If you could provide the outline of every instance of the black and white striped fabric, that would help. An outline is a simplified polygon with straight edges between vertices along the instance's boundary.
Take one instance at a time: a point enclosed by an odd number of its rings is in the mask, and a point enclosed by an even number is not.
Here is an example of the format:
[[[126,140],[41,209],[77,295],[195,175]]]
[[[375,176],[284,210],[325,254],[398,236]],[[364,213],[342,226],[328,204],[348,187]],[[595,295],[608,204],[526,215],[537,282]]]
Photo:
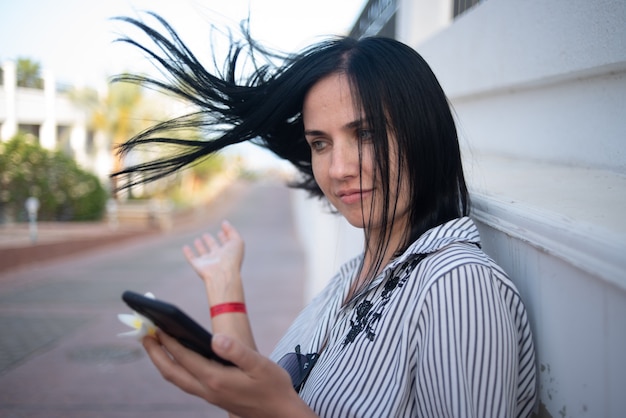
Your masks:
[[[362,256],[345,263],[327,286],[301,313],[278,344],[271,357],[276,361],[300,344],[302,353],[322,353],[299,394],[320,417],[527,417],[532,413],[536,398],[536,370],[534,346],[525,308],[514,285],[500,268],[480,250],[478,229],[466,216],[431,229],[410,246],[404,254],[391,262],[370,286],[345,305],[345,298]]]

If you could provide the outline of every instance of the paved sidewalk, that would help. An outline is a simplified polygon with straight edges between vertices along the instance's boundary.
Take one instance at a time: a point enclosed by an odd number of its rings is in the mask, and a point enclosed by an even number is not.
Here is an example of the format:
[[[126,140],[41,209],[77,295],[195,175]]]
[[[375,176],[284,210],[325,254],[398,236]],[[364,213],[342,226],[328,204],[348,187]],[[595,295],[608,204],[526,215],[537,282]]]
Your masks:
[[[162,380],[136,341],[116,338],[117,333],[126,331],[126,327],[117,321],[116,314],[129,311],[119,298],[123,290],[151,291],[159,297],[176,304],[201,323],[208,326],[208,309],[202,285],[182,256],[180,247],[205,231],[215,231],[222,219],[227,218],[238,228],[246,241],[246,255],[243,272],[248,307],[259,350],[267,355],[303,305],[304,260],[292,226],[288,189],[281,185],[235,183],[208,208],[203,221],[191,219],[168,232],[141,237],[63,259],[0,274],[0,417],[65,417],[226,417],[224,412],[184,393]]]
[[[132,225],[124,225],[114,228],[103,222],[88,222],[82,223],[62,222],[56,223],[50,222],[37,224],[37,238],[34,243],[30,237],[29,225],[25,223],[20,223],[9,225],[0,225],[0,274],[19,269],[32,267],[32,265],[74,256],[95,249],[99,249],[109,245],[118,245],[122,242],[159,233],[159,229]]]

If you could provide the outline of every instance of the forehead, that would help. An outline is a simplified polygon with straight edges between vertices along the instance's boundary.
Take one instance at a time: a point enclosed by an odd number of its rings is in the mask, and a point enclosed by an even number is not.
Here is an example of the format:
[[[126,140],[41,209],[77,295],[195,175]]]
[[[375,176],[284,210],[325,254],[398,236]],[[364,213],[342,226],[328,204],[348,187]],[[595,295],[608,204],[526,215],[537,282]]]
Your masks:
[[[349,80],[345,74],[340,73],[330,75],[321,79],[307,93],[304,100],[302,113],[305,125],[312,123],[316,123],[330,118],[337,119],[337,118],[355,120],[356,113],[356,109]]]

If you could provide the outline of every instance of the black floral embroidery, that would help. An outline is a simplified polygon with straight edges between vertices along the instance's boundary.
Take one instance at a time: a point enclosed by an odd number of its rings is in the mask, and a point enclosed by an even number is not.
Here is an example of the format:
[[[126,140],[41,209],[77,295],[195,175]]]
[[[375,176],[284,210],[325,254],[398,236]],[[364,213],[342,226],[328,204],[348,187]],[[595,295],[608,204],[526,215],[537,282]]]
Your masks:
[[[351,327],[346,336],[343,342],[343,346],[354,342],[357,337],[361,332],[365,332],[366,337],[369,341],[373,341],[376,335],[375,330],[376,325],[382,316],[385,308],[389,301],[394,290],[403,286],[408,279],[411,273],[425,256],[422,254],[415,254],[412,257],[401,263],[392,270],[384,281],[383,289],[380,296],[381,300],[377,312],[371,312],[374,305],[370,300],[366,300],[357,305],[354,311],[354,319],[350,320]]]
[[[366,300],[360,303],[356,308],[356,320],[350,320],[351,328],[346,337],[344,341],[344,345],[348,343],[352,343],[357,336],[367,327],[369,326],[367,322],[367,318],[370,311],[373,306],[371,302]],[[375,335],[371,329],[367,329],[367,334],[369,339],[372,341]]]

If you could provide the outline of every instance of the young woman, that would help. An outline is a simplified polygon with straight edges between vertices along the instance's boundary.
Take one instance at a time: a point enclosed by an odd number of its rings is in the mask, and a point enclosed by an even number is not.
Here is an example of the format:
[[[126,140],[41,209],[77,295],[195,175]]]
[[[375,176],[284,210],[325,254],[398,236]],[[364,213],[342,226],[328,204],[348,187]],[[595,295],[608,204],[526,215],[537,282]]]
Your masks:
[[[376,417],[407,416],[434,417],[523,417],[531,415],[536,398],[534,346],[525,310],[516,288],[499,267],[481,251],[478,233],[469,216],[469,203],[455,126],[445,95],[426,62],[414,50],[396,41],[382,38],[327,40],[283,61],[283,65],[258,67],[246,79],[237,79],[239,58],[265,52],[251,42],[248,50],[235,43],[224,75],[208,73],[163,20],[155,16],[168,33],[167,38],[138,20],[123,19],[141,29],[157,44],[156,52],[145,48],[171,76],[171,84],[133,76],[124,78],[170,91],[198,106],[196,113],[160,124],[123,144],[125,153],[138,146],[162,143],[180,147],[179,153],[121,171],[118,176],[143,173],[145,181],[161,177],[233,143],[251,140],[293,163],[303,176],[297,185],[326,200],[353,225],[364,229],[365,245],[361,255],[346,263],[323,291],[300,314],[268,360],[256,352],[244,306],[240,270],[243,259],[243,243],[235,228],[226,222],[216,238],[206,235],[183,251],[204,282],[213,314],[214,350],[237,367],[227,367],[200,357],[164,334],[143,340],[147,352],[165,378],[180,388],[240,416],[295,417]],[[210,140],[186,141],[163,134],[192,126],[205,129]]]

